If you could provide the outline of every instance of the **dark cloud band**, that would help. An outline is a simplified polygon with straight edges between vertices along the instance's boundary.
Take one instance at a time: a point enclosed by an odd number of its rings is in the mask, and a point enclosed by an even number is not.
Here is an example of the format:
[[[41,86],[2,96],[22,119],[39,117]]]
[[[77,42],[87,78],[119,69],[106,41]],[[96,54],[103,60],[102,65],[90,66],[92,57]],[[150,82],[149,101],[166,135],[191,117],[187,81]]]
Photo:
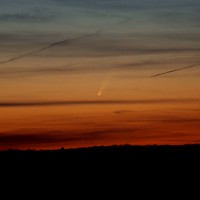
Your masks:
[[[76,101],[38,101],[26,102],[20,101],[22,102],[0,102],[0,107],[24,107],[43,106],[60,106],[85,105],[104,105],[130,104],[158,104],[177,103],[189,103],[193,102],[200,103],[200,99],[140,99],[138,100],[101,100],[103,101],[95,100]]]

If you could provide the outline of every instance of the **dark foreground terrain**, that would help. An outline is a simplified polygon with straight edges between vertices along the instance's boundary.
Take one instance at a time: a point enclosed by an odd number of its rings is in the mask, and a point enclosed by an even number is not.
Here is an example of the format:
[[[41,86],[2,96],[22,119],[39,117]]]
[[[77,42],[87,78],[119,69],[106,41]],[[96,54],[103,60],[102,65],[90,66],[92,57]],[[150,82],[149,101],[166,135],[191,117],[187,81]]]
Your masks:
[[[0,163],[11,163],[16,164],[21,162],[32,163],[60,163],[70,164],[74,162],[84,162],[82,163],[91,162],[99,162],[103,163],[116,162],[129,162],[137,164],[143,162],[155,162],[159,163],[166,162],[190,162],[199,163],[200,159],[200,145],[194,145],[172,146],[132,146],[127,145],[123,146],[97,147],[74,149],[45,150],[37,151],[30,150],[24,151],[15,150],[1,151],[0,154]]]
[[[102,188],[107,184],[108,189],[114,184],[118,185],[120,183],[123,185],[132,181],[143,188],[145,183],[149,186],[152,185],[152,180],[162,187],[162,182],[168,179],[169,180],[174,183],[176,188],[175,178],[176,179],[185,181],[186,177],[193,179],[200,180],[196,177],[200,176],[200,145],[168,146],[127,146],[96,147],[75,149],[64,149],[44,151],[34,151],[30,150],[24,151],[10,150],[0,152],[0,161],[1,181],[4,176],[4,182],[12,183],[14,181],[21,181],[26,185],[34,180],[39,184],[45,185],[50,184],[61,185],[70,184],[74,183],[75,185],[80,184],[82,188],[88,181],[92,186],[96,187],[95,183],[103,183]],[[42,180],[46,183],[44,184],[41,180]]]
[[[181,184],[190,186],[195,183],[198,189],[198,185],[200,174],[200,145],[168,146],[127,146],[96,147],[75,149],[63,149],[48,151],[30,151],[32,150],[22,151],[12,150],[0,152],[0,162],[1,182],[4,186],[6,182],[9,189],[6,195],[17,195],[9,188],[19,188],[18,192],[20,194],[27,190],[23,188],[28,188],[32,191],[27,195],[33,195],[40,187],[42,191],[46,191],[45,196],[57,190],[59,192],[55,195],[63,194],[61,198],[65,197],[69,199],[69,190],[73,195],[86,195],[91,194],[94,198],[100,194],[107,198],[106,192],[109,191],[111,195],[120,193],[124,195],[129,194],[135,196],[138,191],[141,198],[141,195],[160,195],[167,195],[171,191],[177,191],[177,187],[181,189],[180,194],[188,190],[181,187]],[[161,187],[164,192],[159,193]],[[97,192],[93,195],[94,188]]]

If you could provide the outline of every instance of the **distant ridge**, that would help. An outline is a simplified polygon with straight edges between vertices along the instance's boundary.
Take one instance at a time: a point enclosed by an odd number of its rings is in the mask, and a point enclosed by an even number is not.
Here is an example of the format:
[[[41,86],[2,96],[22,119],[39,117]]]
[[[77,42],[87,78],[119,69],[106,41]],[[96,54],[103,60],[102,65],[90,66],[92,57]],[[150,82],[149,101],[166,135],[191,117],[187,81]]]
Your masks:
[[[200,162],[200,144],[195,144],[193,145],[165,145],[135,146],[128,145],[116,146],[118,145],[110,146],[103,146],[83,148],[71,149],[66,149],[62,148],[57,150],[9,150],[0,152],[0,163],[11,162],[41,162],[52,162],[56,161],[58,163],[70,163],[76,161],[86,162],[89,161],[98,161],[103,162],[122,161],[130,162],[151,161],[191,161]]]

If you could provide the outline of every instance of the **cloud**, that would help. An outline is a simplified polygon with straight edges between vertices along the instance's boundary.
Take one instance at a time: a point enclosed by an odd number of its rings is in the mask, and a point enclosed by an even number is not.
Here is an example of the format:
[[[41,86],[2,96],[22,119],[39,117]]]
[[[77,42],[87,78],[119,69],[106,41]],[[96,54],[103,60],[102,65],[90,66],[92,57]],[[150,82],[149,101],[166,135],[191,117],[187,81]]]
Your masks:
[[[69,133],[66,131],[54,131],[45,132],[42,130],[37,130],[37,132],[33,133],[26,133],[24,132],[25,130],[22,131],[23,133],[16,131],[8,133],[0,133],[0,147],[3,148],[18,148],[28,147],[32,148],[40,146],[38,147],[53,146],[59,146],[63,144],[67,145],[70,144],[75,143],[78,145],[83,142],[92,142],[102,140],[110,139],[110,138],[123,136],[126,133],[132,133],[138,131],[138,129],[130,128],[132,129],[122,128],[124,129],[118,128],[105,128],[107,129],[95,130],[90,131],[92,130],[81,131],[78,133],[75,132]]]
[[[34,134],[5,134],[0,134],[0,146],[6,146],[10,145],[19,146],[26,144],[27,145],[34,144],[54,143],[61,142],[62,140],[62,138],[57,137],[59,136],[48,134],[49,135],[41,134],[40,135]]]
[[[24,11],[12,13],[1,13],[0,16],[0,23],[2,22],[6,22],[29,23],[34,23],[47,22],[55,18],[55,16],[54,14],[50,14],[45,10],[41,10],[43,11],[36,9],[38,10],[33,10],[28,12]]]
[[[89,136],[85,134],[76,136],[75,134],[71,135],[66,134],[62,133],[58,133],[55,131],[54,133],[48,132],[50,133],[45,133],[21,134],[10,133],[5,135],[6,134],[0,134],[0,145],[3,149],[3,147],[7,148],[11,148],[30,147],[34,147],[32,148],[39,146],[45,147],[46,146],[53,145],[53,146],[65,143],[66,144],[75,142],[79,142],[83,140],[87,140],[87,141],[95,139],[93,138],[95,137],[91,135]]]
[[[74,129],[72,128],[68,129],[65,123],[65,129],[52,130],[55,124],[52,124],[52,121],[49,121],[50,126],[47,128],[34,128],[14,129],[11,131],[0,133],[0,149],[15,148],[21,148],[25,149],[30,148],[58,148],[62,146],[71,147],[101,145],[123,144],[127,143],[132,144],[173,144],[170,142],[182,141],[181,144],[185,143],[189,143],[194,140],[199,140],[198,136],[199,124],[200,118],[192,116],[191,117],[169,116],[161,115],[163,116],[146,117],[146,119],[134,115],[136,119],[131,121],[114,121],[110,124],[110,123],[92,121],[88,121],[87,126],[83,128],[84,121],[82,122],[76,119],[73,125]],[[64,119],[67,121],[65,117],[59,119],[56,123],[60,124],[60,120]],[[196,126],[196,129],[189,128],[195,126]],[[128,122],[132,124],[127,125]],[[126,122],[126,126],[123,122]]]
[[[42,75],[54,74],[73,73],[84,73],[91,72],[91,73],[100,71],[113,70],[149,70],[156,69],[159,71],[160,68],[163,67],[163,69],[168,68],[175,65],[180,66],[188,63],[188,65],[191,63],[189,58],[188,60],[184,59],[179,60],[177,57],[177,59],[163,58],[163,59],[159,57],[158,59],[152,58],[152,60],[144,60],[133,62],[125,62],[121,60],[117,63],[111,63],[109,60],[102,65],[99,61],[100,58],[96,58],[96,63],[92,65],[87,62],[82,62],[81,65],[77,63],[68,64],[61,66],[28,66],[26,67],[22,65],[22,67],[19,66],[15,67],[2,67],[0,70],[0,77],[14,77]],[[0,62],[2,64],[8,63],[37,53],[53,47],[55,46],[50,45],[45,47],[13,58],[6,60]],[[151,76],[164,75],[166,72],[162,72]],[[167,73],[174,71],[178,71],[183,68],[179,68],[181,69],[172,70]],[[70,44],[73,40],[66,43],[66,45]],[[59,58],[52,54],[52,57]],[[47,57],[46,52],[43,56]],[[191,67],[185,67],[182,69],[189,68]],[[65,41],[63,41],[63,45],[65,45]],[[115,51],[113,48],[113,54]],[[102,53],[106,53],[103,50]],[[200,62],[197,59],[196,62]],[[148,75],[144,76],[148,78]],[[54,43],[58,46],[59,44]],[[109,54],[107,52],[107,57]],[[95,52],[98,54],[98,51]],[[62,50],[61,53],[62,55]],[[125,75],[120,75],[123,76]]]
[[[200,112],[200,108],[198,107],[194,108],[178,108],[175,110],[179,111],[192,112]]]
[[[43,74],[47,75],[48,73],[52,74],[51,73],[55,74],[60,73],[62,74],[66,72],[70,73],[77,72],[82,72],[86,70],[90,70],[92,68],[86,69],[88,68],[84,69],[78,68],[63,66],[59,66],[55,67],[41,67],[37,68],[37,67],[29,69],[28,68],[26,69],[22,68],[24,69],[17,68],[19,69],[11,69],[13,68],[1,70],[1,72],[0,76],[3,77],[12,76],[16,76],[20,75],[20,77],[24,75],[28,76],[33,75],[39,75]]]
[[[198,122],[199,124],[200,120],[199,118],[191,118],[193,119],[189,118],[185,118],[187,119],[166,119],[160,120],[160,122],[169,123],[194,123]]]
[[[145,33],[147,32],[141,33],[138,35],[136,33],[136,36],[142,38],[146,38],[148,37],[153,39],[157,39],[161,40],[159,39],[170,41],[183,41],[181,42],[185,41],[189,42],[191,41],[196,42],[200,42],[200,37],[198,33],[194,32],[184,32],[184,34],[177,32],[173,32],[173,33],[169,31],[167,32],[162,32],[162,30],[159,32],[160,31],[156,32],[151,32]]]
[[[152,1],[146,0],[109,0],[111,1],[103,0],[100,1],[96,0],[84,0],[84,2],[81,0],[51,0],[57,2],[64,3],[67,5],[71,5],[80,7],[99,7],[117,9],[131,9],[136,8],[134,9],[145,8],[152,8],[171,7],[180,7],[195,6],[199,5],[199,2],[196,0],[175,0],[177,1],[171,0],[164,0],[166,1],[158,0],[150,0]]]
[[[200,9],[200,5],[198,4],[195,5],[191,5],[186,7],[183,6],[183,7],[176,8],[178,7],[174,7],[170,9],[169,8],[163,9],[159,12],[155,12],[152,16],[152,17],[156,22],[161,23],[174,25],[175,24],[183,26],[181,25],[189,26],[187,25],[197,26],[199,25],[200,15],[199,11]]]
[[[200,99],[139,99],[137,100],[105,100],[99,101],[101,100],[97,100],[73,101],[32,101],[28,102],[24,101],[6,102],[0,102],[0,107],[25,107],[44,106],[69,106],[75,105],[73,106],[80,105],[107,105],[128,104],[159,104],[178,103],[196,103],[200,103]]]
[[[132,113],[134,111],[130,110],[117,110],[113,112],[116,114],[121,114]]]
[[[88,53],[91,57],[92,55],[99,56],[97,55],[102,56],[102,55],[106,57],[110,56],[121,55],[121,56],[126,55],[151,55],[156,55],[181,53],[185,53],[189,52],[198,53],[200,50],[200,48],[194,48],[196,47],[189,48],[191,47],[175,48],[170,48],[166,46],[167,47],[160,48],[158,44],[157,48],[156,46],[147,48],[142,42],[137,46],[133,47],[135,46],[126,45],[128,46],[117,44],[116,44],[112,41],[107,41],[107,43],[105,43],[102,39],[101,44],[97,42],[96,44],[92,44],[88,43],[86,48],[84,46],[80,47],[79,51],[83,49],[86,49],[88,50],[84,52],[83,50],[80,55],[81,56],[88,55]],[[142,41],[140,37],[140,39],[138,38],[139,41]],[[133,42],[131,39],[129,42]],[[166,43],[163,43],[163,47],[165,44]],[[123,41],[123,40],[124,39],[120,40]]]

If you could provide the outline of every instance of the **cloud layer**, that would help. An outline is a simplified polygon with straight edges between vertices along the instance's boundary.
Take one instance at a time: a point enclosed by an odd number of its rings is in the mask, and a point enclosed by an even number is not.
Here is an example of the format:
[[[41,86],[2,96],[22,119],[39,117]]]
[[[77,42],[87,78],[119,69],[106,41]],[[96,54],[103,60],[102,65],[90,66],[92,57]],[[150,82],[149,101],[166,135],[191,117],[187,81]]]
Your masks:
[[[131,104],[161,104],[176,103],[180,104],[181,103],[191,103],[191,102],[195,103],[199,103],[200,101],[200,99],[140,99],[138,100],[97,100],[73,101],[48,101],[22,102],[24,101],[18,102],[0,102],[0,107],[24,107],[43,106],[63,106],[82,105],[107,105],[126,104],[124,105]]]

